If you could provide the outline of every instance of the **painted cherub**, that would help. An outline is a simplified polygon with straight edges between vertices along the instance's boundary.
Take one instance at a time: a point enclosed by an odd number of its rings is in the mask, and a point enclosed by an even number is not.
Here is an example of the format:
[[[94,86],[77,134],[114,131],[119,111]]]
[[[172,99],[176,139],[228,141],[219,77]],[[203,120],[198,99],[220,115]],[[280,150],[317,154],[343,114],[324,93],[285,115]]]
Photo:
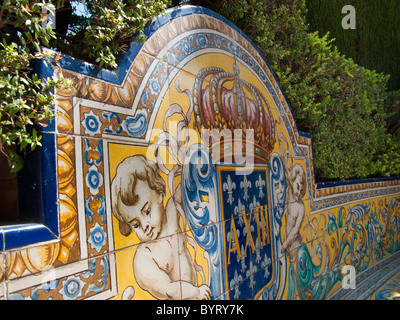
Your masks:
[[[206,285],[197,286],[197,278],[193,261],[187,248],[185,235],[183,234],[179,225],[179,215],[175,206],[182,204],[181,189],[179,185],[175,190],[174,197],[169,199],[164,207],[163,201],[166,193],[166,187],[165,182],[159,173],[158,166],[141,155],[135,155],[125,159],[118,165],[116,175],[112,182],[112,212],[119,222],[120,233],[128,237],[133,230],[142,243],[137,249],[133,261],[133,269],[136,280],[140,287],[158,299],[206,300],[211,298],[211,289]]]
[[[282,253],[286,250],[289,258],[292,263],[296,263],[297,251],[302,242],[302,237],[300,233],[300,229],[305,215],[305,207],[302,199],[305,195],[306,189],[305,173],[303,167],[297,163],[291,172],[288,190],[288,195],[289,201],[287,209],[286,228],[286,239],[283,243],[281,249]]]

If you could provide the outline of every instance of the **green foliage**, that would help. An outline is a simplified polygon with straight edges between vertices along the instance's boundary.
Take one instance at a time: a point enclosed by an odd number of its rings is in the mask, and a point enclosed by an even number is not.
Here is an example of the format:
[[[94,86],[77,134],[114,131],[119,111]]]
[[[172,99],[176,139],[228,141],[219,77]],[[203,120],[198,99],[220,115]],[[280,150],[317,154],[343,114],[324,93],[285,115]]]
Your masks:
[[[38,60],[55,64],[60,56],[53,57],[41,47],[57,48],[65,52],[87,60],[91,60],[101,66],[112,68],[116,67],[116,56],[124,49],[123,44],[131,40],[135,37],[140,41],[144,40],[143,30],[145,25],[151,18],[160,14],[166,7],[167,1],[152,1],[148,0],[124,1],[117,0],[111,1],[98,0],[83,2],[87,4],[89,14],[83,17],[76,14],[66,21],[67,32],[52,29],[51,24],[42,23],[48,18],[45,12],[54,11],[61,12],[60,21],[56,21],[57,25],[66,14],[72,1],[54,0],[50,1],[4,0],[0,6],[0,34],[2,40],[0,44],[0,151],[8,157],[11,172],[17,172],[23,167],[23,158],[21,154],[25,150],[34,150],[40,143],[41,137],[33,125],[44,125],[55,116],[52,106],[55,96],[55,91],[62,86],[66,87],[71,86],[60,74],[48,79],[40,79],[32,70],[32,61]]]
[[[237,0],[231,1],[221,0],[212,8],[234,23],[248,35],[263,53],[276,75],[291,106],[298,124],[301,130],[312,134],[313,142],[314,165],[318,180],[348,179],[396,175],[400,174],[400,142],[394,133],[388,131],[387,121],[397,115],[393,108],[399,97],[392,97],[392,106],[388,106],[387,80],[388,76],[363,68],[341,54],[329,38],[329,33],[322,37],[317,32],[309,34],[305,18],[307,10],[304,0]]]
[[[146,24],[153,17],[163,13],[167,6],[168,0],[155,1],[151,0],[115,0],[111,1],[101,0],[95,0],[93,1],[82,1],[86,6],[87,15],[83,18],[79,19],[75,13],[71,20],[76,22],[73,27],[73,31],[62,37],[60,36],[54,43],[61,51],[66,52],[74,56],[96,63],[101,67],[110,68],[117,68],[117,63],[116,58],[125,48],[127,43],[131,42],[136,37],[137,42],[144,42],[145,38],[143,31]]]
[[[332,0],[328,1],[324,0],[307,0],[307,21],[309,24],[309,30],[317,31],[321,34],[325,34],[329,31],[340,51],[347,56],[350,57],[359,64],[369,69],[390,74],[391,76],[388,82],[388,88],[392,90],[400,89],[400,14],[400,2],[397,0],[371,0],[367,1],[363,0]],[[341,22],[344,16],[341,12],[343,6],[351,4],[356,10],[356,29],[352,30],[346,30],[342,28]]]
[[[400,142],[400,90],[398,91],[393,91],[388,93],[386,97],[385,105],[387,117],[387,128],[388,132],[394,137],[395,141]]]
[[[51,59],[42,49],[41,45],[48,45],[50,40],[54,37],[54,31],[49,27],[43,29],[41,12],[43,8],[54,9],[54,5],[50,3],[31,3],[27,1],[3,1],[0,10],[0,27],[2,38],[0,46],[0,151],[6,155],[12,172],[18,172],[22,167],[23,159],[16,151],[16,145],[22,151],[28,147],[33,151],[40,143],[41,137],[32,126],[51,119],[54,115],[50,107],[55,99],[51,91],[60,86],[63,81],[59,78],[39,79],[37,75],[32,73],[31,62],[35,59]]]

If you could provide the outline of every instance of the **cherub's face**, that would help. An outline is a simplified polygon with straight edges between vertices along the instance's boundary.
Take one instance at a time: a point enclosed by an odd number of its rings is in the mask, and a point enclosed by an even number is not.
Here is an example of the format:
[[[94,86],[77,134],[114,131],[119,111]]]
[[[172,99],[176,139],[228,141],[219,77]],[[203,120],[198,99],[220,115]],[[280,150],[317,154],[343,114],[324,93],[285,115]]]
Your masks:
[[[147,181],[138,180],[135,188],[135,192],[138,196],[138,200],[135,205],[129,206],[124,205],[120,199],[118,204],[120,213],[126,222],[130,225],[137,235],[141,242],[157,239],[162,229],[165,216],[165,210],[163,206],[163,194],[158,193],[150,188]]]
[[[300,175],[296,175],[296,177],[292,183],[292,191],[294,198],[295,201],[299,201],[301,197],[303,187],[302,184],[302,179]]]
[[[277,204],[282,204],[282,199],[284,202],[284,187],[281,181],[279,181],[275,183],[275,193],[274,193],[276,197]]]

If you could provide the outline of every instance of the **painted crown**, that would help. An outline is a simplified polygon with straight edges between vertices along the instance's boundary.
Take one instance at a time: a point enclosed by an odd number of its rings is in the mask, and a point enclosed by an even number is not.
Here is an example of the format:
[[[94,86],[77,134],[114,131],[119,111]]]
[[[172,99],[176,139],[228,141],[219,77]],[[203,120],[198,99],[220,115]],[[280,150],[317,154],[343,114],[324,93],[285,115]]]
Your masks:
[[[221,156],[217,161],[224,160],[224,157],[228,156],[233,159],[232,155],[234,151],[233,141],[241,140],[242,154],[252,149],[255,163],[268,163],[270,155],[273,149],[275,141],[275,130],[274,123],[267,100],[260,91],[253,85],[241,79],[239,69],[236,63],[234,65],[234,75],[221,69],[216,67],[210,67],[202,69],[198,74],[195,81],[193,92],[195,123],[195,128],[202,133],[202,137],[209,141],[204,141],[210,148],[219,147]],[[254,130],[254,139],[246,139],[246,129]],[[228,132],[231,137],[231,143],[226,139],[220,139],[221,136],[226,137]],[[213,138],[217,133],[218,137],[213,140]],[[209,132],[205,136],[203,132]]]

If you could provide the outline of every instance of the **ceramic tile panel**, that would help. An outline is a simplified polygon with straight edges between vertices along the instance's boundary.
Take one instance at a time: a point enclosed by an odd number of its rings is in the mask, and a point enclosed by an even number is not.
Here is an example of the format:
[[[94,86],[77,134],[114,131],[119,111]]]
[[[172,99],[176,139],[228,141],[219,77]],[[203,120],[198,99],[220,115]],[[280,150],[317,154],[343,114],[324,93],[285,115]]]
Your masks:
[[[7,283],[7,299],[12,300],[72,300],[89,299],[95,296],[99,299],[102,295],[105,298],[115,295],[115,283],[113,276],[110,272],[110,264],[115,264],[113,255],[104,255],[104,256],[90,259],[80,262],[81,265],[80,272],[77,268],[72,275],[70,270],[64,266],[60,267],[50,267],[43,271],[38,275],[25,277],[23,281],[11,281]]]
[[[219,15],[200,7],[182,6],[170,10],[146,28],[147,41],[142,45],[132,42],[116,71],[103,70],[64,55],[53,69],[71,80],[75,88],[57,90],[57,120],[46,127],[44,147],[36,160],[38,172],[51,180],[39,181],[44,195],[38,198],[44,218],[36,223],[1,228],[2,239],[0,299],[120,299],[124,300],[195,299],[232,300],[317,299],[344,296],[341,292],[344,267],[351,266],[363,278],[379,263],[391,258],[400,248],[400,179],[381,179],[320,184],[315,181],[314,174],[311,136],[298,131],[292,112],[277,81],[264,58],[244,33]],[[43,166],[43,159],[50,159],[53,167]]]

